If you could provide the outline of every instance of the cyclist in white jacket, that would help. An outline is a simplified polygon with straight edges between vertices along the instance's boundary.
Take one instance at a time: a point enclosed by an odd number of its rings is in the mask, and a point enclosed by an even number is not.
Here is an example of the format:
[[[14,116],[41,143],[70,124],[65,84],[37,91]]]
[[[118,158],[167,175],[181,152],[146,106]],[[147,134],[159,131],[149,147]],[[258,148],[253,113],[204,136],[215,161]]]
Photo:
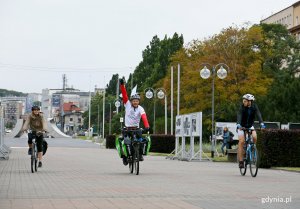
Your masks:
[[[120,78],[120,89],[122,94],[123,102],[125,106],[125,127],[129,130],[138,129],[139,127],[140,120],[142,119],[145,129],[145,131],[149,131],[149,127],[150,128],[146,113],[143,107],[139,105],[140,101],[140,95],[136,94],[130,96],[130,101],[128,98],[127,92],[124,84],[124,80]],[[137,138],[142,139],[142,134],[141,132],[137,134]],[[123,161],[124,165],[128,164],[127,159],[126,160],[124,156]],[[140,160],[144,160],[141,154],[140,156]],[[128,135],[130,134],[124,133],[124,135]]]

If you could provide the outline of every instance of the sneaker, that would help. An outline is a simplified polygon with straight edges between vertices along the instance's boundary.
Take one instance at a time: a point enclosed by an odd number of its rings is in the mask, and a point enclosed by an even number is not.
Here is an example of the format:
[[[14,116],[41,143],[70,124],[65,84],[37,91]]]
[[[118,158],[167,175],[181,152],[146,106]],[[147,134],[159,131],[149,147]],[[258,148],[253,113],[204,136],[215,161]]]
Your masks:
[[[38,167],[42,167],[42,162],[40,161],[39,160]]]
[[[245,162],[241,161],[239,163],[239,168],[244,168],[244,163]]]
[[[139,161],[144,161],[144,159],[142,155],[139,156]]]
[[[129,164],[128,163],[127,157],[123,157],[123,163],[125,166]]]
[[[29,148],[28,151],[28,155],[32,155],[32,148]]]

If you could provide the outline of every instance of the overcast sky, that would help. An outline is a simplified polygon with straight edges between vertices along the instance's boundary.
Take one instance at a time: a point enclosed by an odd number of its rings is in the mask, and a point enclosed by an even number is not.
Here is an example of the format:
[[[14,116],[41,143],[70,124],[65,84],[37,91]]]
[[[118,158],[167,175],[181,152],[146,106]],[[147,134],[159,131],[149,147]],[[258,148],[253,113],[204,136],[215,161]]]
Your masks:
[[[221,29],[234,25],[241,25],[246,22],[257,23],[262,19],[291,5],[298,0],[171,0],[0,0],[0,88],[21,91],[27,93],[32,92],[41,93],[42,88],[62,88],[62,73],[67,74],[68,86],[87,91],[95,86],[102,87],[111,79],[112,74],[118,73],[127,77],[142,60],[142,52],[149,43],[153,36],[157,35],[162,38],[166,35],[171,36],[176,32],[184,36],[185,44],[194,39],[203,39],[220,32]]]

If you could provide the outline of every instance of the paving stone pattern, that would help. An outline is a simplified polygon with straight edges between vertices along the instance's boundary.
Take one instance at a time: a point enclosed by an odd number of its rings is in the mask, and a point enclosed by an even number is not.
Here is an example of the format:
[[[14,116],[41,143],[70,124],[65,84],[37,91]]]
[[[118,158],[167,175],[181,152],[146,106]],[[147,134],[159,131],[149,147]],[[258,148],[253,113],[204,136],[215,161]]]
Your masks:
[[[118,156],[116,150],[106,150],[93,143],[72,139],[49,139],[49,149],[43,161],[43,168],[32,174],[30,170],[30,158],[27,154],[26,139],[6,139],[5,143],[13,148],[9,160],[0,160],[0,209],[98,209],[123,208],[138,209],[142,208],[171,209],[195,209],[262,208],[300,208],[300,174],[295,172],[289,172],[266,169],[260,169],[257,178],[252,178],[248,172],[245,177],[240,175],[236,164],[230,163],[195,162],[188,162],[168,160],[163,157],[151,156],[145,157],[145,161],[140,164],[140,175],[129,174],[128,166],[123,166],[122,161]],[[291,197],[291,203],[262,203],[262,198],[286,198]]]

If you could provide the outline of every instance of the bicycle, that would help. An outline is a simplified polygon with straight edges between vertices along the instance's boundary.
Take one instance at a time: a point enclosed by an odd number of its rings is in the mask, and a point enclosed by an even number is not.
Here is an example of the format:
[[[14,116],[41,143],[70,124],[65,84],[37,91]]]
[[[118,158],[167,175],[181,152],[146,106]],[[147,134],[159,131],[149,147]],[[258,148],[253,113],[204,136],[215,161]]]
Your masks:
[[[122,132],[131,133],[132,138],[126,137],[125,137],[120,146],[118,137],[116,140],[116,146],[119,153],[120,157],[127,157],[129,167],[129,171],[130,173],[134,173],[139,176],[140,166],[139,164],[140,160],[140,155],[146,155],[149,151],[151,143],[151,140],[148,132],[146,137],[141,142],[137,137],[137,133],[142,132],[143,132],[143,129],[130,129],[124,128]],[[140,153],[141,147],[142,145],[142,153]]]
[[[259,157],[257,149],[255,144],[253,141],[252,131],[255,129],[249,128],[242,128],[243,132],[244,130],[245,142],[244,147],[245,155],[243,160],[244,164],[244,168],[240,168],[240,172],[243,177],[246,173],[247,169],[247,165],[249,164],[251,176],[254,177],[256,177],[258,170]]]
[[[37,145],[36,140],[37,136],[40,136],[44,133],[42,132],[38,132],[29,130],[29,131],[27,132],[32,134],[32,144],[31,161],[31,172],[33,173],[38,171],[38,165],[37,167],[38,157]]]

